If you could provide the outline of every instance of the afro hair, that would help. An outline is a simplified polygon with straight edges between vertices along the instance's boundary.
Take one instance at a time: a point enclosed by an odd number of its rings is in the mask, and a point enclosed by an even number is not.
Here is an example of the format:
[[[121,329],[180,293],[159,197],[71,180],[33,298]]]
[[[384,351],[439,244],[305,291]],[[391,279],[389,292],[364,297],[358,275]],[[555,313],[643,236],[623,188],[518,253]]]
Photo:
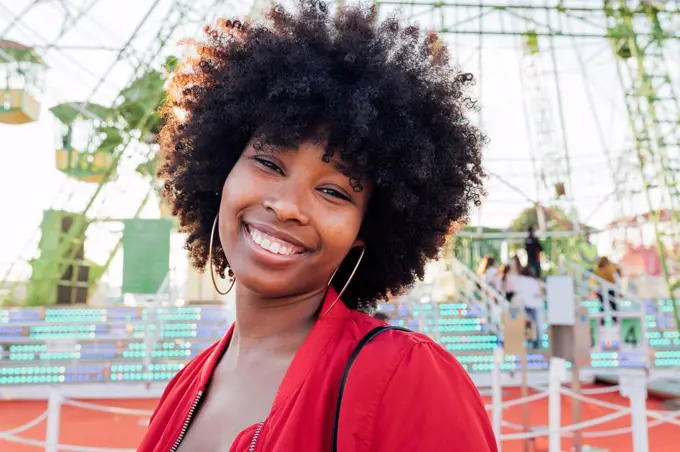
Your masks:
[[[467,222],[471,204],[478,205],[484,195],[481,156],[484,136],[466,117],[475,104],[466,90],[473,81],[472,74],[463,73],[450,63],[447,48],[434,32],[423,32],[416,26],[402,26],[395,16],[379,22],[376,7],[350,6],[331,14],[323,2],[299,1],[295,12],[278,5],[271,9],[262,24],[223,19],[214,26],[205,28],[206,40],[194,43],[196,56],[183,62],[172,79],[164,112],[164,125],[160,133],[161,157],[159,176],[164,182],[164,195],[188,237],[186,245],[193,265],[200,270],[206,268],[212,223],[219,209],[222,188],[226,177],[252,138],[262,139],[274,146],[294,147],[323,131],[330,152],[338,156],[360,176],[372,182],[374,188],[359,234],[367,245],[362,262],[342,298],[350,309],[370,311],[377,301],[401,292],[423,277],[426,262],[437,256],[447,237],[459,225]],[[340,267],[332,283],[341,290],[355,266],[358,254],[353,250]],[[220,245],[216,243],[213,258],[216,271],[223,276],[231,271]]]

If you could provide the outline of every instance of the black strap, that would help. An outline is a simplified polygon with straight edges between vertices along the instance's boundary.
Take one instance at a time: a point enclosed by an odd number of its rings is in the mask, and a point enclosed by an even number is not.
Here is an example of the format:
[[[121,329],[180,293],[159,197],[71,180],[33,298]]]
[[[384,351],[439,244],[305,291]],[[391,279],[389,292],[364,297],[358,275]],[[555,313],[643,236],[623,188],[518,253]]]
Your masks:
[[[339,421],[342,398],[349,372],[353,363],[356,359],[363,348],[365,346],[382,333],[389,330],[396,330],[410,332],[408,329],[394,326],[381,326],[375,328],[370,331],[360,340],[350,356],[343,372],[339,390],[338,398],[335,413],[332,434],[332,452],[338,452],[338,437]]]

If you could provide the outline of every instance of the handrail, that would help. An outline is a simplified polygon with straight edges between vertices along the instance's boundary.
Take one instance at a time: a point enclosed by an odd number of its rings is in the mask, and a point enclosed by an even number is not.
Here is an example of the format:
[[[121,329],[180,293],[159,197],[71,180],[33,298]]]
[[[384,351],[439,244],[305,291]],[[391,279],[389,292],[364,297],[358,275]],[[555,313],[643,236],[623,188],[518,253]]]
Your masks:
[[[453,258],[453,266],[456,271],[463,275],[483,289],[483,292],[488,294],[500,304],[507,303],[507,299],[492,286],[487,283],[461,261],[457,258]]]
[[[600,277],[593,272],[580,266],[574,262],[570,261],[563,256],[560,256],[560,268],[563,273],[570,274],[580,278],[582,282],[596,281],[594,282],[603,289],[603,294],[605,298],[609,298],[606,292],[613,291],[622,295],[629,301],[640,305],[641,309],[645,310],[645,301],[641,299],[636,295],[631,293],[612,283]],[[608,306],[604,308],[607,310]]]
[[[465,295],[474,301],[475,293],[480,293],[481,299],[485,312],[487,324],[492,332],[496,334],[499,339],[503,340],[502,328],[500,325],[502,319],[494,317],[494,311],[493,306],[494,304],[500,308],[501,312],[507,311],[509,303],[507,299],[493,287],[477,275],[462,262],[458,259],[454,257],[452,261],[452,267],[454,272],[465,280],[466,284],[465,291]]]
[[[577,275],[583,277],[583,279],[594,280],[605,289],[611,289],[621,293],[623,293],[621,288],[610,282],[600,277],[593,272],[567,259],[563,256],[560,256],[560,267],[563,272],[569,273],[576,272]]]
[[[641,276],[650,276],[645,271],[640,269],[624,263],[619,260],[612,260],[611,262],[623,271],[627,276],[634,275],[638,277]]]

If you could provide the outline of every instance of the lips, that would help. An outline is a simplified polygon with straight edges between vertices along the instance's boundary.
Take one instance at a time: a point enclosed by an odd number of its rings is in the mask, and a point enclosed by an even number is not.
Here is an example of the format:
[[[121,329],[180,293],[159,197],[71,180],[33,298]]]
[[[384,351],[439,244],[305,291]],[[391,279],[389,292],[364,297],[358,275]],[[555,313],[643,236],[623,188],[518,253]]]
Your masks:
[[[305,253],[308,249],[300,244],[297,240],[284,233],[272,229],[263,225],[245,224],[246,232],[254,244],[262,250],[274,255],[283,256],[293,256]]]

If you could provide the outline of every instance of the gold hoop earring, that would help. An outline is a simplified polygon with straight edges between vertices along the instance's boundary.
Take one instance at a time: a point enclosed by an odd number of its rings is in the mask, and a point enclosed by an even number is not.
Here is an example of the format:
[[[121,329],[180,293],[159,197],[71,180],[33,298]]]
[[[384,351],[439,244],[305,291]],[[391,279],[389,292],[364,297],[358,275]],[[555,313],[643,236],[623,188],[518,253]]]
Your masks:
[[[209,270],[212,282],[215,289],[218,294],[222,295],[226,295],[231,291],[235,284],[235,276],[232,280],[231,285],[225,292],[220,291],[220,290],[217,286],[214,274],[214,268],[212,252],[213,252],[214,239],[215,231],[217,225],[218,219],[219,214],[217,214],[214,221],[212,226],[209,244],[209,252],[208,256],[209,266]]]
[[[349,277],[347,281],[339,293],[337,297],[331,304],[327,310],[323,313],[321,317],[327,315],[330,311],[340,299],[343,294],[353,278],[363,258],[365,253],[366,247],[364,246],[352,272]],[[330,286],[333,279],[339,268],[338,266],[334,272],[329,281],[327,287]]]

